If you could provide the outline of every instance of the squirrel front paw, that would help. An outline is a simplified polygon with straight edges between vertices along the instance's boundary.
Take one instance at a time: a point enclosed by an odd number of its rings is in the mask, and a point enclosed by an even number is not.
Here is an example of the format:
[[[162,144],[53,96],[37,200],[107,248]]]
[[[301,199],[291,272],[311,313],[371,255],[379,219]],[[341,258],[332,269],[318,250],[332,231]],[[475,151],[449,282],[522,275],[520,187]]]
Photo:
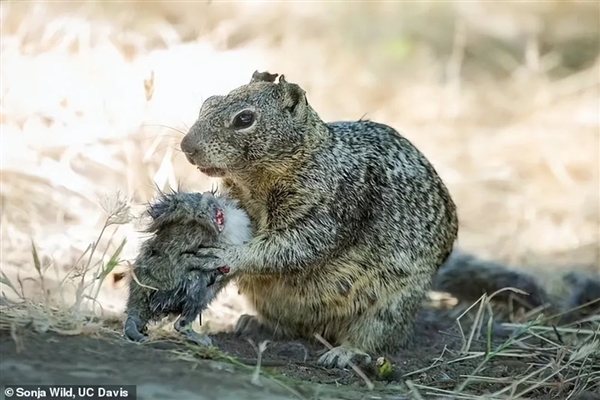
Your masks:
[[[194,252],[194,257],[198,258],[198,268],[207,271],[211,271],[216,270],[222,274],[230,274],[235,267],[232,263],[229,250],[219,248],[202,248]]]
[[[368,354],[360,351],[354,350],[344,346],[340,346],[333,348],[322,355],[316,363],[326,368],[347,368],[352,363],[360,367],[371,363],[372,359]]]

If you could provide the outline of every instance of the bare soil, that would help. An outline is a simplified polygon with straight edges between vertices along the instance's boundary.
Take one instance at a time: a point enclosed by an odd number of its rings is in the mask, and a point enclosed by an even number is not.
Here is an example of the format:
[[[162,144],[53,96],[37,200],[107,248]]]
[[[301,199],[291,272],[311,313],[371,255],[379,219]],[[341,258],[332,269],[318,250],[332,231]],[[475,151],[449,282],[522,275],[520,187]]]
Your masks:
[[[257,362],[257,352],[249,340],[229,334],[213,335],[218,350],[208,350],[182,343],[177,339],[163,339],[142,344],[133,344],[122,338],[118,323],[105,332],[91,335],[63,336],[52,333],[17,332],[23,346],[17,346],[13,334],[6,330],[0,331],[0,349],[2,356],[0,371],[2,384],[137,384],[138,399],[166,398],[209,399],[282,399],[286,398],[353,399],[408,399],[409,390],[404,381],[410,380],[426,399],[428,393],[437,393],[436,399],[446,391],[452,391],[467,375],[471,375],[482,358],[474,358],[455,362],[463,341],[453,321],[430,315],[429,311],[423,311],[418,319],[415,337],[411,346],[394,355],[386,355],[394,365],[394,374],[384,380],[377,374],[374,365],[362,369],[375,386],[373,392],[367,389],[364,379],[351,370],[331,370],[320,367],[315,363],[325,346],[304,341],[270,342],[262,355],[260,384],[253,383],[252,378]],[[485,370],[485,377],[506,378],[522,372],[529,366],[526,362],[499,359],[490,363]],[[475,383],[466,388],[468,394],[483,395],[502,388],[499,384]],[[481,348],[482,344],[476,341],[471,350]],[[436,366],[425,371],[414,373],[430,366],[435,362]],[[254,345],[258,345],[262,338],[255,338]]]

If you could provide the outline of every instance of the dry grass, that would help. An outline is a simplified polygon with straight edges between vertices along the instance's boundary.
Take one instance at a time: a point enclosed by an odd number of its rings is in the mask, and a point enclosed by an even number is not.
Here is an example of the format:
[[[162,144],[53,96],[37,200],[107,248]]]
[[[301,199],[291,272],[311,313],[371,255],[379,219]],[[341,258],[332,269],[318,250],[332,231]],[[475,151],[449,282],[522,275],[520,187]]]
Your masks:
[[[595,315],[578,322],[562,326],[549,326],[550,316],[540,315],[525,323],[517,324],[502,323],[504,328],[511,329],[513,333],[510,338],[498,346],[492,348],[492,322],[494,318],[490,302],[497,293],[490,296],[485,295],[471,307],[478,307],[477,316],[473,322],[468,336],[463,335],[463,346],[458,357],[449,362],[457,363],[468,358],[482,359],[479,365],[451,392],[459,398],[478,398],[465,392],[467,388],[475,383],[501,383],[504,387],[490,395],[490,398],[502,398],[519,399],[535,395],[541,389],[548,395],[560,398],[570,399],[584,391],[598,391],[600,387],[600,315]],[[524,373],[513,373],[506,377],[486,376],[484,371],[491,361],[498,359],[511,359],[529,366]],[[471,347],[474,339],[481,328],[487,322],[486,351],[473,351]],[[458,318],[459,327],[461,318],[467,314],[468,310]],[[489,311],[486,316],[485,309]]]
[[[119,278],[140,244],[138,209],[160,188],[180,186],[198,191],[212,186],[178,152],[178,141],[193,122],[203,99],[245,83],[256,68],[280,73],[306,87],[310,101],[326,120],[370,118],[397,127],[432,159],[457,201],[461,220],[460,247],[482,255],[539,268],[578,262],[598,268],[599,218],[599,44],[598,3],[562,1],[518,4],[506,2],[436,3],[282,3],[154,2],[1,2],[1,179],[2,289],[13,310],[12,321],[70,333],[95,326],[88,312],[100,310],[106,316],[122,313],[125,281]],[[573,332],[545,331],[540,324],[527,328],[527,334],[549,344],[542,350],[522,339],[496,353],[534,354],[539,363],[522,382],[508,382],[504,394],[516,395],[552,376],[582,387],[581,375],[598,379],[598,370],[589,372],[590,351],[598,351],[598,331],[569,346]],[[226,329],[246,307],[232,288],[204,316],[209,331]],[[121,218],[107,222],[106,211]],[[465,382],[485,378],[476,375]]]

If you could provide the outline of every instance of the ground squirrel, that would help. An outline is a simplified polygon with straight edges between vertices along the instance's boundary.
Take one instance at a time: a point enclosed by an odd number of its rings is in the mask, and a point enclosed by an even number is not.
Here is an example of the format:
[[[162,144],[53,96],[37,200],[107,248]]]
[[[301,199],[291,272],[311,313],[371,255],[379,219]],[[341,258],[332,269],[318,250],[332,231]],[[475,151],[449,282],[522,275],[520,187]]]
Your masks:
[[[511,296],[516,301],[515,308],[530,310],[538,308],[548,316],[557,315],[551,322],[559,324],[572,322],[600,312],[600,273],[584,268],[573,268],[558,270],[530,272],[523,268],[517,268],[481,258],[455,249],[448,259],[440,268],[438,273],[434,279],[432,289],[437,291],[449,293],[461,302],[470,303],[477,301],[485,293],[489,295],[504,288],[511,287],[526,292],[526,296],[509,291],[503,291],[492,299],[497,303],[506,304]]]
[[[133,271],[138,283],[158,289],[158,291],[140,285],[134,280],[130,280],[124,328],[125,336],[134,341],[144,341],[147,337],[145,333],[147,323],[167,315],[176,314],[180,315],[175,324],[175,329],[191,341],[201,345],[209,345],[213,342],[208,336],[199,334],[192,329],[193,322],[216,296],[230,279],[228,271],[221,269],[207,271],[201,267],[213,262],[209,259],[196,256],[196,251],[203,247],[240,245],[251,239],[251,225],[247,214],[236,206],[235,201],[215,197],[213,192],[199,193],[176,192],[169,194],[161,193],[157,201],[149,205],[147,212],[152,220],[147,232],[154,234],[142,245],[140,253],[134,262]]]
[[[430,162],[415,146],[390,126],[366,120],[325,123],[308,103],[305,92],[299,85],[287,82],[283,76],[256,71],[249,82],[226,95],[207,98],[201,108],[198,118],[181,142],[181,149],[189,161],[209,176],[222,178],[223,193],[237,200],[250,216],[256,235],[247,245],[222,251],[215,249],[206,253],[220,258],[232,271],[239,271],[238,288],[254,307],[259,316],[242,315],[235,328],[239,334],[251,334],[259,329],[312,339],[318,334],[335,346],[320,357],[319,364],[330,367],[346,367],[350,362],[370,362],[372,353],[392,352],[407,343],[413,330],[415,316],[430,287],[433,276],[452,250],[458,231],[456,208],[447,188]]]

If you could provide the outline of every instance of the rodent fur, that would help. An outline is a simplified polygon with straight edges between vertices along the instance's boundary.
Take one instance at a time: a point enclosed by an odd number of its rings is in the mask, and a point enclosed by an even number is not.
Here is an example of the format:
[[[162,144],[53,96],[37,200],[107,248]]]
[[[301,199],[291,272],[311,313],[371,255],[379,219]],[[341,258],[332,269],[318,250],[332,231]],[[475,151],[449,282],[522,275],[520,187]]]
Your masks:
[[[523,295],[506,290],[497,294],[491,301],[499,305],[505,305],[512,296],[520,302],[516,306],[528,310],[542,307],[546,316],[557,315],[556,319],[548,322],[559,324],[572,322],[600,312],[600,273],[573,267],[556,270],[533,270],[538,273],[530,272],[524,268],[518,268],[482,258],[455,249],[447,260],[440,268],[433,282],[432,289],[450,294],[463,303],[472,303],[478,300],[484,293],[488,295],[505,288],[515,288],[527,293]]]
[[[147,231],[154,234],[142,244],[141,250],[134,264],[133,272],[139,282],[144,285],[156,288],[158,291],[140,285],[134,280],[130,281],[126,310],[125,334],[130,340],[140,341],[146,338],[144,332],[148,322],[156,320],[166,315],[181,314],[175,325],[176,330],[188,336],[190,340],[206,345],[212,344],[210,338],[198,334],[191,329],[191,324],[209,304],[229,281],[231,277],[217,270],[207,271],[199,267],[212,261],[196,255],[196,251],[202,247],[242,245],[252,237],[250,222],[246,213],[237,207],[235,201],[214,196],[212,192],[200,193],[173,192],[169,194],[161,193],[156,201],[148,206],[147,213],[152,219]]]
[[[415,146],[390,126],[370,121],[325,123],[308,103],[304,89],[281,76],[275,84],[276,74],[254,72],[251,81],[223,96],[211,96],[203,104],[197,120],[181,142],[181,148],[190,162],[210,176],[222,178],[224,194],[239,201],[240,206],[249,213],[256,237],[240,248],[216,252],[224,264],[239,272],[238,287],[258,312],[257,318],[242,316],[236,328],[239,334],[266,327],[293,336],[311,338],[318,333],[336,347],[323,355],[318,363],[331,367],[344,367],[358,354],[363,361],[370,361],[369,353],[397,350],[410,340],[415,316],[430,287],[433,276],[452,250],[458,231],[456,207],[447,188],[430,162]]]

